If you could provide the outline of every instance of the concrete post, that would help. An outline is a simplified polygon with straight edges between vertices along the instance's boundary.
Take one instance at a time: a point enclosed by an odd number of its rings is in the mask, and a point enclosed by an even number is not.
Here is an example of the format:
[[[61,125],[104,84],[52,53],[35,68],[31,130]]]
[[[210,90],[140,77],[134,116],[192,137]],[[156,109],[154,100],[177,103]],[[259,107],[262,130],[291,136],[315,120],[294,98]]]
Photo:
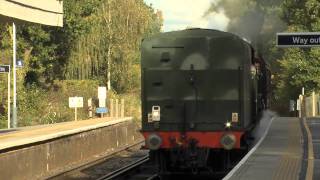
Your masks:
[[[299,96],[301,97],[301,117],[306,117],[306,104],[304,95]]]
[[[297,117],[301,118],[302,116],[302,112],[303,104],[302,106],[303,102],[302,103],[303,99],[303,96],[301,95],[299,95],[299,98],[297,103],[298,103],[300,104],[296,104],[298,105],[296,106],[300,108],[297,108],[298,112],[298,114],[299,116]]]
[[[114,100],[112,99],[110,99],[110,117],[114,117]]]
[[[88,101],[88,117],[90,118],[94,117],[93,116],[92,109],[93,111],[92,104],[92,98],[89,98]]]
[[[315,113],[316,106],[314,105],[316,105],[315,100],[315,93],[313,90],[312,95],[312,117],[315,117],[316,114]]]
[[[116,105],[115,106],[116,110],[115,108],[116,113],[115,117],[118,118],[119,116],[119,101],[120,100],[116,99]]]
[[[120,113],[121,111],[120,115],[121,113],[121,118],[125,117],[124,116],[124,99],[121,99],[121,108]]]

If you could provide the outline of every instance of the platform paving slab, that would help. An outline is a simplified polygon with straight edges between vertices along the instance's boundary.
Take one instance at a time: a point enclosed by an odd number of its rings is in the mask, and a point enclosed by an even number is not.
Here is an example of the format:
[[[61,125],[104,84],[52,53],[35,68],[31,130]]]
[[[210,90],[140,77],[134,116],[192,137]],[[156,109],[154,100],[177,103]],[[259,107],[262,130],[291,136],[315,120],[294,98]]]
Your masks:
[[[303,152],[302,131],[301,133],[300,121],[298,118],[280,117],[276,117],[273,121],[267,134],[265,138],[262,142],[257,148],[255,152],[249,157],[245,163],[240,166],[230,178],[232,180],[298,180],[301,166]]]
[[[313,158],[314,156],[313,165],[313,179],[315,180],[319,180],[320,178],[320,117],[314,117],[312,118],[307,118],[307,123],[311,133],[313,146]]]

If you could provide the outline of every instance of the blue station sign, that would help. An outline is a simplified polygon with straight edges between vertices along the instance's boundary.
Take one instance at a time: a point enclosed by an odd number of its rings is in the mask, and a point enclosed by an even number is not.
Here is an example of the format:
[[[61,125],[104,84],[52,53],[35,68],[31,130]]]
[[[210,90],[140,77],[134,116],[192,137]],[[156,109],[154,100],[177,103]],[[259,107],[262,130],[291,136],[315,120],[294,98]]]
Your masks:
[[[100,108],[96,108],[96,113],[102,114],[103,113],[108,113],[108,109],[104,107],[98,107]]]
[[[320,32],[303,32],[299,33],[277,33],[277,40],[276,42],[278,47],[311,47],[320,46]]]

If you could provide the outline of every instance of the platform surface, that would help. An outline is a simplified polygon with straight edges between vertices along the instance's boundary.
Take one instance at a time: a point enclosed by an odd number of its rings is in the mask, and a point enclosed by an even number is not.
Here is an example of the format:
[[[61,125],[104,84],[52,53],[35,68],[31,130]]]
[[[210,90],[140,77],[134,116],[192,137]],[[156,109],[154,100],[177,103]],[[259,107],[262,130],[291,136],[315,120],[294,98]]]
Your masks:
[[[129,117],[123,118],[110,118],[102,118],[86,120],[67,122],[60,123],[47,125],[44,125],[14,129],[10,131],[4,130],[0,133],[0,151],[6,149],[24,145],[30,144],[57,138],[90,130],[112,125],[133,119]]]
[[[302,140],[303,136],[301,128],[300,121],[298,118],[291,118],[277,117],[272,120],[269,130],[261,143],[251,155],[246,160],[243,164],[236,169],[232,174],[229,179],[236,180],[297,180],[299,179],[299,174],[300,172],[303,153],[303,142]]]
[[[313,179],[316,180],[320,179],[320,117],[312,118],[307,118],[307,123],[311,132],[312,138],[314,162],[313,171]]]

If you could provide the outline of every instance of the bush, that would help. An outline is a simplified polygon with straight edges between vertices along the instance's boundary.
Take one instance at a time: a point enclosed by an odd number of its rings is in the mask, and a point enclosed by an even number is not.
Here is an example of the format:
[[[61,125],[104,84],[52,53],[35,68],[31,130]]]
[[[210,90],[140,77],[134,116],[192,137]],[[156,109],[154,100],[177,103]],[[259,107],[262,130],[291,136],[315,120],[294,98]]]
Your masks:
[[[93,98],[94,107],[98,107],[97,90],[100,82],[93,80],[66,80],[64,81],[55,81],[51,89],[45,89],[35,85],[29,85],[26,87],[23,86],[18,89],[17,106],[18,104],[18,126],[29,126],[43,124],[49,124],[61,122],[72,121],[74,120],[74,109],[69,107],[68,101],[69,97],[73,97],[76,96],[84,98],[84,108],[78,108],[78,120],[84,119],[88,119],[88,110],[87,101],[89,98]],[[118,94],[114,91],[109,91],[107,94],[107,107],[110,108],[110,99],[119,99],[119,104],[121,99],[125,99],[125,116],[131,116],[135,119],[137,123],[140,123],[141,115],[141,109],[140,94],[139,90],[124,94]],[[4,113],[0,113],[0,128],[7,128],[7,115]]]
[[[74,109],[69,108],[68,101],[69,97],[73,97],[76,96],[84,98],[84,107],[78,109],[78,119],[87,119],[87,102],[88,98],[97,96],[98,81],[73,81],[69,80],[67,81],[55,81],[52,89],[46,90],[42,89],[38,87],[32,86],[22,89],[22,92],[19,93],[18,102],[18,118],[19,126],[27,126],[39,124],[48,124],[60,122],[70,121],[74,120]]]

